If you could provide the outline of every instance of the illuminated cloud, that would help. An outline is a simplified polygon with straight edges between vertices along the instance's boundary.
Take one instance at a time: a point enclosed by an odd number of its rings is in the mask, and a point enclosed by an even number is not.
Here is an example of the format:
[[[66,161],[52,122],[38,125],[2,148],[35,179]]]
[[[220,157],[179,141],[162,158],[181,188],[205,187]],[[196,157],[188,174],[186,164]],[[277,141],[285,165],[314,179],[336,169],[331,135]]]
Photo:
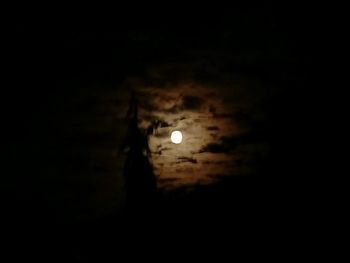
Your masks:
[[[225,175],[235,176],[249,173],[254,168],[249,166],[249,160],[256,158],[258,152],[267,152],[268,148],[259,146],[264,138],[256,134],[258,125],[264,124],[264,110],[260,105],[264,98],[264,94],[257,92],[260,87],[258,82],[246,79],[217,71],[213,72],[215,80],[209,82],[198,78],[196,65],[183,67],[179,64],[172,64],[149,69],[148,74],[139,78],[131,78],[126,81],[125,101],[120,103],[120,111],[125,113],[129,97],[128,93],[131,89],[135,91],[140,102],[139,119],[139,125],[141,129],[150,130],[149,144],[151,149],[153,166],[158,179],[159,188],[174,188],[197,184],[206,184],[217,181]],[[176,130],[181,131],[183,135],[183,140],[181,144],[173,144],[170,139],[171,132]]]

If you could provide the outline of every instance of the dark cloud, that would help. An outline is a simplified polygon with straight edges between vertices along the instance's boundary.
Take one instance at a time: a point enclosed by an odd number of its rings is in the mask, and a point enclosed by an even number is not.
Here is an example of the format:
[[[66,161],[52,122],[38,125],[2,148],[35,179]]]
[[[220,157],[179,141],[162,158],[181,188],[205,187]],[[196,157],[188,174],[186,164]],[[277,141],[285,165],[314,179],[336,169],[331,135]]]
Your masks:
[[[184,120],[188,118],[187,116],[182,116],[179,118],[174,119],[174,122],[181,121],[179,120]]]
[[[209,126],[208,125],[207,130],[212,131],[220,130],[219,127],[215,126]]]
[[[203,100],[199,97],[193,96],[184,96],[181,101],[176,101],[177,98],[172,98],[174,97],[169,98],[163,97],[161,99],[164,103],[169,102],[175,102],[173,103],[175,104],[168,108],[164,108],[164,106],[159,102],[155,102],[149,95],[143,97],[145,98],[140,102],[140,106],[145,110],[150,112],[155,111],[167,113],[173,113],[173,114],[181,112],[183,110],[199,110],[203,104]],[[186,119],[187,118],[183,116],[178,120]]]
[[[239,137],[240,136],[234,136],[226,137],[228,136],[224,136],[220,138],[221,141],[223,145],[226,145],[224,146],[231,148],[229,149],[233,149],[236,148],[239,142],[240,142]]]
[[[204,102],[204,100],[202,98],[194,96],[184,96],[182,100],[182,108],[185,110],[198,110],[200,109]]]
[[[159,108],[154,104],[150,102],[152,101],[148,99],[144,99],[140,101],[140,106],[145,110],[150,111],[150,112],[159,110]]]
[[[161,120],[159,120],[160,126],[161,128],[166,127],[171,127],[171,125],[165,121]]]
[[[178,173],[189,173],[187,174],[193,173],[193,168],[191,167],[180,167],[182,168],[177,168],[176,171]]]
[[[218,136],[218,134],[216,133],[211,133],[210,136],[214,139],[216,139]]]
[[[172,113],[176,113],[180,110],[180,106],[179,103],[175,103],[172,107],[165,109],[163,104],[156,100],[154,99],[160,96],[155,95],[157,94],[140,92],[139,95],[141,99],[139,100],[139,104],[141,108],[149,112],[159,111],[160,112]],[[172,97],[168,97],[164,96],[166,97],[161,97],[161,101],[164,103],[175,100],[176,99]]]
[[[210,105],[209,108],[209,112],[213,114],[214,116],[216,113],[216,107],[215,107],[212,105]]]
[[[153,153],[160,155],[165,151],[171,150],[171,148],[167,147],[160,148],[162,147],[160,146],[159,148],[158,146],[156,152]]]
[[[176,181],[180,178],[160,178],[157,180],[161,183],[167,183]]]
[[[265,141],[263,136],[258,133],[249,133],[239,136],[235,136],[227,137],[225,136],[221,137],[218,143],[209,143],[202,147],[198,153],[208,152],[213,153],[223,153],[228,154],[233,152],[233,151],[246,154],[257,156],[257,158],[263,158],[268,153],[270,145]],[[205,164],[216,164],[216,161],[206,161]]]
[[[189,163],[197,163],[197,160],[193,158],[187,157],[178,157],[177,160],[179,160],[175,163],[191,162]]]
[[[163,120],[158,118],[159,117],[153,117],[153,119],[151,119],[151,125],[155,128],[160,128],[171,127],[172,125],[167,122]]]
[[[234,113],[213,113],[213,117],[216,118],[226,118],[233,119],[234,117]]]
[[[180,105],[177,104],[168,109],[164,109],[160,110],[163,112],[170,113],[179,113],[182,109]]]
[[[150,129],[154,129],[155,132],[158,128],[165,128],[172,127],[176,126],[179,121],[188,119],[188,117],[184,116],[168,121],[166,121],[163,119],[151,114],[142,114],[140,118],[144,120],[150,122],[149,127]],[[169,112],[169,110],[157,110],[160,111],[165,112]],[[179,108],[180,107],[177,107],[177,111]],[[173,110],[175,109],[174,107]]]
[[[234,114],[234,113],[227,112],[223,113],[217,113],[217,108],[215,106],[211,105],[209,105],[209,109],[208,109],[210,113],[211,113],[214,118],[233,118]]]
[[[237,146],[239,141],[238,142],[237,137],[224,137],[224,136],[220,138],[220,142],[218,143],[208,143],[207,145],[203,146],[199,153],[207,152],[216,153],[228,153],[234,150]]]
[[[177,113],[182,110],[182,106],[178,104],[176,104],[169,108],[165,109],[160,105],[158,105],[150,100],[145,99],[141,104],[140,102],[141,107],[145,110],[151,112],[155,111],[167,113]]]
[[[217,96],[217,93],[213,91],[206,93],[205,96],[212,97]]]
[[[143,120],[152,122],[153,121],[157,119],[157,117],[153,115],[149,114],[142,114],[141,117]]]
[[[152,135],[158,138],[167,138],[169,136],[169,132],[165,129],[158,129],[154,135]]]
[[[164,147],[159,150],[164,151],[171,150],[171,148],[169,147]]]
[[[220,145],[224,145],[222,146],[226,149],[234,150],[238,148],[237,147],[248,145],[256,145],[252,147],[256,147],[259,145],[266,145],[266,135],[263,133],[252,132],[248,132],[248,133],[240,135],[241,136],[224,136],[220,137]]]
[[[204,161],[201,163],[206,164],[225,164],[228,162],[226,161]]]
[[[237,136],[224,136],[220,137],[221,142],[222,142],[232,147],[236,147],[239,143],[241,145],[245,144],[265,142],[268,137],[268,131],[262,130],[260,131],[256,131],[248,132],[244,134]]]
[[[201,148],[203,149],[201,149],[199,152],[200,153],[206,152],[217,153],[229,153],[231,149],[228,146],[221,143],[210,143]]]
[[[219,174],[213,173],[215,174],[207,174],[206,176],[210,178],[217,179],[221,179],[225,177],[229,177],[229,175],[225,174]]]

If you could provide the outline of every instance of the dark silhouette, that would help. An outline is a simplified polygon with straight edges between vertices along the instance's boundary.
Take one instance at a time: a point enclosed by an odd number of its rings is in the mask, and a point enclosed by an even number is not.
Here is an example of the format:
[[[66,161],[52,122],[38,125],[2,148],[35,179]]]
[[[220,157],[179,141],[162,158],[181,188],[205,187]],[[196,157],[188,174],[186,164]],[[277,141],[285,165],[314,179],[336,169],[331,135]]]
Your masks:
[[[154,206],[157,190],[156,178],[153,172],[153,168],[149,160],[149,157],[151,153],[148,143],[148,137],[149,133],[141,131],[138,125],[138,102],[134,92],[132,92],[131,96],[129,109],[126,117],[129,121],[129,125],[126,138],[122,146],[122,150],[127,150],[127,157],[125,162],[123,174],[125,178],[127,194],[127,207],[128,211],[144,211]]]

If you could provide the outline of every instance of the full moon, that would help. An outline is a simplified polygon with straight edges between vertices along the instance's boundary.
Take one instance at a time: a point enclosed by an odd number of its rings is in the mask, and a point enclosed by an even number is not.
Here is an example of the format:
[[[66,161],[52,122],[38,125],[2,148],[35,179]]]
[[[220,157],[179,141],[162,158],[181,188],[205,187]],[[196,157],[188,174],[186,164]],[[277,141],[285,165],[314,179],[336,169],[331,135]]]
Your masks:
[[[171,141],[175,144],[180,144],[182,141],[182,133],[179,131],[173,131],[171,134]]]

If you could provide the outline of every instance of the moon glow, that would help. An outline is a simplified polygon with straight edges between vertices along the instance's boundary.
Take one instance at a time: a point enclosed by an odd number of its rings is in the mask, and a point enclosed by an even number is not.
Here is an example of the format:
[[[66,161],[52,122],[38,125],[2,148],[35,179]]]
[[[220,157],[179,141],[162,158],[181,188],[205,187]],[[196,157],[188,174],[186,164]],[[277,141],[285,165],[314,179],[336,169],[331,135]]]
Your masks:
[[[179,131],[173,131],[171,134],[171,141],[175,144],[180,144],[182,141],[182,137],[183,137],[181,132]]]

